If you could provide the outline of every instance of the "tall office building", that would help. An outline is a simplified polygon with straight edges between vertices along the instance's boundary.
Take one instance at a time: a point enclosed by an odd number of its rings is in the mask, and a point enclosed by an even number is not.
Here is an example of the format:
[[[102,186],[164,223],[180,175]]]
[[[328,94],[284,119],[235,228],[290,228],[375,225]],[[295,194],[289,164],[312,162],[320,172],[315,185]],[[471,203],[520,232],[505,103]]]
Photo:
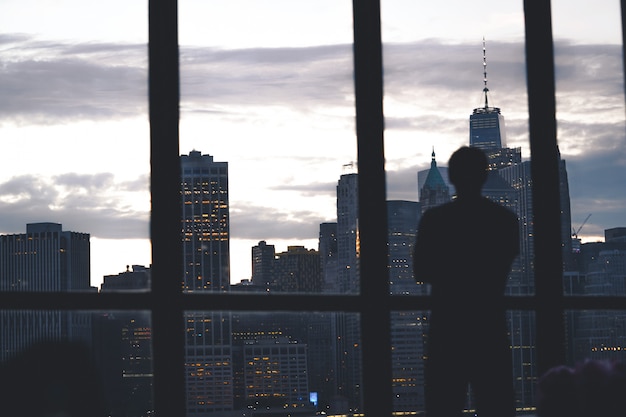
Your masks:
[[[394,408],[395,412],[412,412],[424,409],[424,372],[423,363],[426,323],[424,311],[399,311],[391,313],[392,368],[392,384]],[[392,200],[387,202],[388,246],[388,261],[390,288],[391,293],[397,295],[423,295],[423,286],[416,283],[413,272],[413,259],[412,255],[417,233],[417,228],[420,216],[420,203],[412,201]]]
[[[188,292],[199,291],[227,291],[230,285],[229,266],[229,211],[228,188],[228,162],[215,162],[212,155],[204,155],[195,150],[186,155],[181,155],[181,199],[183,215],[182,222],[184,266],[183,289]]]
[[[359,290],[359,241],[358,218],[358,174],[353,173],[341,175],[337,187],[337,247],[338,275],[339,289],[341,293],[357,293]]]
[[[484,96],[484,106],[474,109],[469,121],[470,146],[479,148],[483,150],[498,149],[502,148],[505,143],[505,133],[504,118],[501,114],[500,108],[489,106],[488,98],[487,75],[486,47],[483,39],[483,78],[484,86],[483,90]]]
[[[194,150],[187,155],[181,155],[181,192],[182,216],[181,223],[183,246],[183,290],[187,292],[224,292],[229,290],[230,283],[229,270],[229,223],[228,162],[215,162],[212,156]],[[187,414],[191,416],[201,416],[211,413],[233,410],[231,323],[228,312],[186,312],[186,368]]]
[[[388,200],[387,205],[388,249],[390,290],[392,294],[406,294],[417,295],[421,294],[421,286],[417,286],[413,273],[413,258],[412,254],[417,234],[417,228],[421,216],[420,203],[415,201],[395,200]]]
[[[339,293],[339,286],[337,278],[337,223],[335,222],[320,223],[319,233],[318,248],[320,255],[320,272],[322,279],[322,292],[327,293]]]
[[[360,269],[359,260],[360,254],[358,208],[358,173],[348,173],[340,176],[337,187],[337,276],[340,293],[358,293],[360,289]],[[338,395],[344,397],[353,409],[359,409],[362,403],[361,392],[361,359],[360,326],[358,315],[350,313],[341,312],[336,314],[337,347],[338,362],[337,377],[337,387]]]
[[[5,235],[0,235],[0,291],[62,292],[91,290],[90,283],[90,234],[62,230],[62,225],[57,223],[33,223],[27,225],[26,233]],[[0,360],[5,360],[35,343],[41,341],[60,340],[76,340],[86,342],[90,341],[91,332],[89,315],[65,311],[13,311],[9,310],[0,312]]]

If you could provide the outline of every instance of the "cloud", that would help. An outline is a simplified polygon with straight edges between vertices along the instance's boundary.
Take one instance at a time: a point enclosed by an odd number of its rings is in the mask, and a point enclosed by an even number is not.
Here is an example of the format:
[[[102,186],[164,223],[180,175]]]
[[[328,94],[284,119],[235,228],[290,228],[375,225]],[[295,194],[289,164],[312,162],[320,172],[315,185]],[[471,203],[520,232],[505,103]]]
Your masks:
[[[241,239],[263,240],[308,239],[316,237],[319,232],[319,224],[330,220],[322,218],[317,212],[304,210],[282,210],[278,208],[261,206],[251,203],[231,207],[230,214],[230,228],[231,236]]]
[[[181,48],[181,88],[182,106],[187,111],[200,112],[222,107],[252,108],[260,106],[282,106],[301,111],[327,106],[353,106],[352,50],[350,45],[334,45],[296,48],[267,48],[224,50],[214,48],[186,47]]]
[[[91,43],[76,44],[42,40],[22,34],[2,34],[0,39],[3,55],[0,64],[0,123],[63,124],[80,120],[113,120],[147,115],[147,47],[141,44]],[[181,51],[181,106],[184,113],[196,113],[208,118],[228,118],[239,123],[255,123],[261,120],[259,109],[286,109],[306,115],[327,114],[354,121],[352,50],[351,44],[285,48],[224,49],[182,46]],[[624,167],[624,92],[620,45],[584,45],[558,40],[555,44],[558,132],[560,150],[569,165],[574,220],[591,212],[599,227],[625,226],[623,185],[618,179],[626,178]],[[386,129],[387,137],[402,134],[428,138],[427,152],[437,137],[465,143],[471,110],[484,104],[482,52],[474,42],[450,44],[435,39],[411,43],[388,43],[383,46]],[[16,177],[0,185],[0,209],[4,210],[0,226],[4,231],[28,221],[61,221],[103,237],[146,237],[148,211],[135,212],[125,198],[146,190],[146,178],[123,184],[107,173],[81,175],[69,172],[46,180],[28,176]],[[487,64],[490,105],[500,107],[505,118],[509,146],[524,146],[524,157],[529,158],[524,43],[489,42]],[[257,239],[316,236],[319,222],[328,221],[312,211],[272,209],[251,204],[244,208],[232,206],[232,235]],[[388,198],[414,199],[417,164],[428,164],[428,160],[393,165],[388,172]],[[324,178],[312,183],[290,183],[285,179],[267,186],[268,190],[290,192],[302,197],[334,194],[334,186]],[[407,155],[423,154],[416,143],[408,143]],[[354,131],[345,131],[352,138]]]
[[[0,40],[0,44],[3,48],[3,58],[0,62],[0,95],[3,99],[0,103],[0,122],[7,121],[23,124],[60,124],[75,120],[103,120],[147,115],[147,49],[145,45],[98,43],[73,44],[60,42],[42,41],[23,35],[4,35]]]
[[[149,201],[147,182],[145,177],[132,182],[116,182],[112,173],[99,173],[91,175],[68,173],[47,178],[30,175],[16,176],[0,184],[0,210],[3,214],[0,220],[0,230],[4,233],[23,233],[27,223],[40,222],[55,222],[63,224],[65,230],[87,233],[100,238],[148,238],[149,213],[147,209],[143,211],[130,206],[127,193],[138,194],[137,184],[143,181],[144,187],[142,196],[145,201]]]

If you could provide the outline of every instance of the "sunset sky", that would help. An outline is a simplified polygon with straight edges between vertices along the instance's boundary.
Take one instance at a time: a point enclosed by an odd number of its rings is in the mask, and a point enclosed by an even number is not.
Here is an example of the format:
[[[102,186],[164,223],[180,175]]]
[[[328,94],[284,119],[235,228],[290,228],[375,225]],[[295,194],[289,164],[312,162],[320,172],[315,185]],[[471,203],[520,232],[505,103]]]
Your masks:
[[[229,163],[231,222],[231,282],[250,277],[250,248],[262,239],[284,252],[289,244],[317,248],[318,223],[335,220],[335,188],[339,177],[356,158],[353,91],[351,2],[344,0],[213,1],[179,0],[181,76],[180,153],[197,150]],[[147,93],[147,1],[3,0],[0,4],[0,163],[0,233],[25,233],[26,223],[44,221],[63,223],[64,229],[92,234],[92,284],[99,285],[103,275],[120,273],[129,264],[149,265],[149,135]],[[417,200],[417,171],[428,167],[433,146],[442,167],[454,149],[469,142],[468,120],[473,108],[483,105],[482,40],[486,38],[490,105],[500,107],[506,120],[508,147],[521,146],[524,159],[529,159],[522,1],[498,2],[382,0],[386,142],[385,150],[389,199]],[[618,1],[553,1],[559,147],[568,167],[572,208],[572,226],[576,228],[591,214],[579,235],[586,240],[601,240],[605,228],[626,226],[626,153],[624,96]]]

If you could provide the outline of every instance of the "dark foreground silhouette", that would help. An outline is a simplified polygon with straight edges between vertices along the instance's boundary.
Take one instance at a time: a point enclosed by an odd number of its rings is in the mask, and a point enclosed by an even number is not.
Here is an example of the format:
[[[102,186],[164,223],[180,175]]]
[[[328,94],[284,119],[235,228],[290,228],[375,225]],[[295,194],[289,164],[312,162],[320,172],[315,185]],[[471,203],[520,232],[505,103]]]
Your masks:
[[[419,226],[414,259],[415,276],[417,280],[430,283],[434,305],[431,311],[427,344],[427,358],[425,364],[425,397],[428,417],[461,417],[469,383],[473,393],[477,412],[480,417],[507,417],[515,415],[511,354],[505,312],[502,301],[508,275],[513,261],[519,251],[519,231],[517,218],[511,211],[482,197],[481,190],[487,176],[487,161],[483,152],[474,148],[462,147],[453,154],[449,162],[449,176],[457,191],[457,197],[454,201],[425,211]]]
[[[42,342],[25,350],[10,360],[0,365],[0,415],[8,417],[102,417],[106,416],[99,376],[88,348],[79,343],[63,342]]]

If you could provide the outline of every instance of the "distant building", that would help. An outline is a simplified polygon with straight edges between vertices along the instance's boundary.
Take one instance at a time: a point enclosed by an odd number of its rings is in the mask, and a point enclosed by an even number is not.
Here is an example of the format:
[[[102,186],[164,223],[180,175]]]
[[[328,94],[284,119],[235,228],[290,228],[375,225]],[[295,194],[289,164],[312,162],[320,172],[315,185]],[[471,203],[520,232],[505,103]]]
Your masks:
[[[101,287],[102,292],[116,291],[143,290],[149,290],[151,287],[151,268],[140,265],[132,265],[132,267],[127,266],[127,270],[116,275],[104,275]]]
[[[421,215],[420,206],[420,202],[401,200],[388,200],[387,205],[388,249],[390,290],[392,294],[421,294],[422,288],[417,285],[413,274],[413,250],[417,234],[417,229]]]
[[[360,290],[360,247],[358,205],[358,173],[349,173],[341,175],[336,189],[337,193],[337,278],[340,293],[357,294]],[[337,334],[337,394],[347,399],[352,409],[360,409],[362,403],[361,392],[361,360],[360,323],[358,318],[354,313],[338,312],[336,316],[335,326]]]
[[[626,227],[616,227],[614,228],[607,229],[603,232],[605,232],[605,242],[626,242]]]
[[[18,234],[0,235],[0,291],[7,292],[16,291],[49,292],[94,291],[90,284],[90,235],[86,233],[63,231],[60,223],[33,223],[27,225],[26,233]],[[88,314],[65,311],[20,311],[2,310],[0,314],[0,360],[5,360],[35,343],[40,341],[69,340],[90,343],[91,335],[91,326]]]
[[[393,403],[395,412],[411,412],[424,409],[424,368],[423,363],[426,329],[425,311],[396,311],[391,314],[392,376]],[[391,293],[395,295],[425,295],[424,285],[417,285],[413,272],[413,250],[417,234],[417,227],[421,216],[420,203],[412,201],[392,200],[387,202],[388,246],[388,262],[390,286]]]
[[[93,313],[93,333],[94,337],[93,352],[102,374],[103,388],[107,396],[112,417],[149,415],[153,408],[152,385],[152,327],[149,313],[144,311],[122,311],[118,312]],[[128,265],[126,270],[116,275],[106,275],[101,286],[101,293],[150,290],[151,268],[140,265],[132,265],[132,270]]]
[[[337,254],[339,291],[342,293],[357,293],[360,287],[359,276],[359,261],[360,251],[358,221],[358,173],[342,174],[337,185]]]
[[[269,245],[264,241],[260,241],[257,246],[252,247],[252,274],[251,281],[252,285],[259,287],[263,287],[269,290],[275,283],[275,245]]]
[[[320,293],[322,289],[322,283],[320,271],[320,259],[319,252],[313,249],[307,249],[303,246],[288,246],[287,252],[276,253],[275,269],[277,290],[281,292],[291,292]]]
[[[245,385],[245,397],[248,404],[262,410],[271,409],[277,409],[288,415],[290,410],[296,412],[306,407],[311,408],[309,397],[307,361],[307,345],[284,338],[248,341],[243,345]]]
[[[182,284],[184,292],[229,292],[230,282],[230,272],[229,261],[230,253],[228,162],[216,162],[212,156],[194,150],[187,155],[181,155],[181,194],[182,216],[181,223],[183,247],[183,273]],[[212,311],[208,312],[189,312],[185,313],[186,327],[186,337],[185,341],[186,359],[187,416],[203,416],[209,413],[232,411],[233,407],[231,325],[229,312]]]
[[[421,207],[421,212],[423,213],[429,209],[440,205],[450,201],[452,195],[448,184],[448,180],[443,178],[436,162],[434,149],[431,156],[431,168],[426,172],[426,176],[422,186],[419,190],[419,199]],[[420,183],[419,178],[420,176],[418,172],[418,184]]]
[[[327,293],[339,293],[339,287],[337,267],[338,250],[337,243],[337,222],[327,222],[320,224],[319,232],[318,249],[320,256],[320,272],[322,280],[322,292]]]
[[[470,146],[479,148],[485,150],[495,148],[501,148],[505,138],[505,129],[504,118],[501,114],[500,108],[494,107],[489,107],[487,99],[487,88],[485,85],[485,103],[484,107],[475,108],[469,122],[470,126]]]
[[[182,180],[181,189],[182,219],[184,274],[183,287],[184,291],[227,291],[230,283],[229,260],[229,213],[228,162],[215,162],[213,157],[194,150],[187,155],[181,155],[181,170]]]

